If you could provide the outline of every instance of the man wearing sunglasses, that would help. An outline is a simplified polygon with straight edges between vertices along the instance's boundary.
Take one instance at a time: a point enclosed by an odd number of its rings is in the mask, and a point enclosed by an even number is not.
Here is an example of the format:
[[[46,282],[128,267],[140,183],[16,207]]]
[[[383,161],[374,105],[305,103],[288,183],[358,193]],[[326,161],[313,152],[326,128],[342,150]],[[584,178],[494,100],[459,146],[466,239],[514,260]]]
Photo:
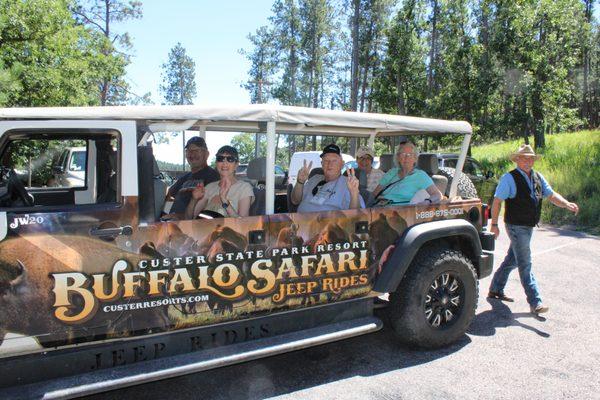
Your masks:
[[[185,153],[186,159],[190,166],[191,171],[185,174],[176,181],[170,188],[167,194],[168,198],[174,197],[174,202],[169,213],[177,215],[183,216],[191,199],[191,193],[195,185],[187,187],[186,183],[191,183],[195,181],[201,182],[205,185],[219,180],[219,175],[216,170],[207,165],[207,161],[209,154],[204,138],[198,136],[194,136],[187,141],[185,148]]]
[[[342,176],[341,171],[344,165],[340,149],[336,144],[328,144],[320,156],[323,171],[323,175],[318,175],[308,178],[312,167],[312,162],[308,163],[304,161],[303,167],[299,170],[296,184],[291,195],[292,204],[299,205],[298,212],[314,212],[364,208],[365,204],[359,193],[359,182],[351,167],[348,171],[348,176]]]

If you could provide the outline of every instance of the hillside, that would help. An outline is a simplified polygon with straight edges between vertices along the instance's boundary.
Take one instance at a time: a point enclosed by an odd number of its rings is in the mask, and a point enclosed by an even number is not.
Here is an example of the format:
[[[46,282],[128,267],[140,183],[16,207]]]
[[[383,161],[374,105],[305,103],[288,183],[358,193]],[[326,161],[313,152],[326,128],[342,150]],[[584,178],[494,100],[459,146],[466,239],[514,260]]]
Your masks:
[[[543,208],[542,220],[547,223],[558,225],[573,225],[580,229],[600,235],[600,130],[596,130],[546,136],[547,146],[541,153],[543,158],[537,162],[534,169],[543,174],[552,187],[566,198],[577,203],[580,208],[580,213],[576,216],[565,210],[554,206],[546,202]],[[472,155],[481,162],[485,169],[493,170],[497,177],[510,170],[514,164],[508,159],[508,155],[519,147],[519,140],[472,147]]]

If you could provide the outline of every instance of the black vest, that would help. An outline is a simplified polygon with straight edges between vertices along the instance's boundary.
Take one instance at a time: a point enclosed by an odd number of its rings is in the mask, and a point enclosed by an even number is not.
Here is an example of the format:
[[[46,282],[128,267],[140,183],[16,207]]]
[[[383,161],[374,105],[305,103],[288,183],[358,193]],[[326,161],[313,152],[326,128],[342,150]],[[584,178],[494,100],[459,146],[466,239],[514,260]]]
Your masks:
[[[535,194],[535,201],[531,196],[530,188],[526,179],[516,168],[510,172],[516,184],[516,196],[512,199],[508,198],[505,200],[506,208],[504,219],[505,223],[515,225],[520,225],[533,227],[539,222],[541,214],[542,202],[542,187],[540,178],[536,171],[532,171],[532,176]]]

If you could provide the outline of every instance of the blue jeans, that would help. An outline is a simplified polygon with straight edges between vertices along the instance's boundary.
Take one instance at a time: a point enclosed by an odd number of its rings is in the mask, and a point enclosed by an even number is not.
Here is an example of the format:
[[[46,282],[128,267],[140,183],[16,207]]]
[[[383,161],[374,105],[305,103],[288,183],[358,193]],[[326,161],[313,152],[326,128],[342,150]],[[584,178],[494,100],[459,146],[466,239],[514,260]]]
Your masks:
[[[530,242],[533,230],[533,227],[506,224],[507,233],[510,239],[510,247],[504,260],[498,269],[495,273],[490,287],[490,291],[502,293],[507,282],[510,272],[514,269],[518,267],[521,282],[526,294],[528,303],[534,307],[539,306],[542,302],[537,283],[533,275],[532,270]]]

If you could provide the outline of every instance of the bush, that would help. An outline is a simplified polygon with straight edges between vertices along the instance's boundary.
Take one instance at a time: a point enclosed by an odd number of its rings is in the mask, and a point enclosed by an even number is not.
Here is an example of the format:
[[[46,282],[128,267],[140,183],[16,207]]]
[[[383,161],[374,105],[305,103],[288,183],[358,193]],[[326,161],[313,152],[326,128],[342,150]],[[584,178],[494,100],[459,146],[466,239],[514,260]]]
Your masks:
[[[543,174],[554,190],[561,194],[569,200],[578,203],[581,212],[576,216],[564,209],[559,208],[546,201],[542,211],[542,222],[558,225],[570,224],[582,229],[596,234],[600,233],[600,130],[550,135],[546,137],[546,148],[541,151],[542,159],[536,162],[535,169]],[[473,147],[472,152],[474,157],[479,160],[485,168],[493,171],[498,178],[515,166],[508,158],[509,154],[516,150],[521,142],[517,141],[511,141],[502,143]]]

